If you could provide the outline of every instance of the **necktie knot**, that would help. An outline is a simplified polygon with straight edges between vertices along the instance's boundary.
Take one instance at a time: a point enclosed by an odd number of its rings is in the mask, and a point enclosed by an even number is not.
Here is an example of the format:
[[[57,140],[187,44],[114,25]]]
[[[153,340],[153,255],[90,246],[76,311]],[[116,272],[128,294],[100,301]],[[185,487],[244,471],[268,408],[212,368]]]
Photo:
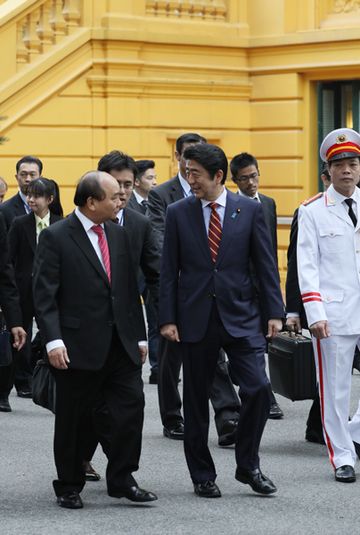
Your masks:
[[[216,202],[210,202],[209,205],[212,211],[216,211],[216,209],[218,205]]]
[[[44,220],[40,220],[37,225],[39,230],[40,230],[40,233],[43,229],[47,228],[48,225],[47,224]]]
[[[103,235],[104,233],[103,227],[100,225],[93,225],[91,228],[98,236],[99,237]]]

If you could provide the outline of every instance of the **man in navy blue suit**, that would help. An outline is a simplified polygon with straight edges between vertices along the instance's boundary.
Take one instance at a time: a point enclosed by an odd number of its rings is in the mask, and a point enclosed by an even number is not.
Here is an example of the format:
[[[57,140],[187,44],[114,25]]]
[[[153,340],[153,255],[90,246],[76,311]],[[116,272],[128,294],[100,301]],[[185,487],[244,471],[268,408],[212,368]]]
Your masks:
[[[224,188],[228,165],[224,152],[219,147],[205,143],[191,146],[185,150],[187,176],[193,195],[168,206],[161,270],[159,320],[162,335],[169,340],[181,343],[183,358],[185,431],[184,436],[185,455],[196,494],[201,497],[221,497],[221,492],[215,483],[216,471],[208,446],[209,411],[208,400],[220,347],[226,351],[235,381],[240,387],[241,405],[235,448],[237,468],[235,476],[241,483],[249,484],[256,493],[269,494],[277,491],[275,484],[260,471],[258,451],[263,430],[269,413],[270,401],[268,381],[265,371],[265,339],[262,333],[260,311],[268,320],[268,337],[275,336],[282,326],[283,306],[277,272],[268,232],[260,204],[232,193]],[[250,259],[256,271],[260,290],[257,296],[253,286],[249,265]]]

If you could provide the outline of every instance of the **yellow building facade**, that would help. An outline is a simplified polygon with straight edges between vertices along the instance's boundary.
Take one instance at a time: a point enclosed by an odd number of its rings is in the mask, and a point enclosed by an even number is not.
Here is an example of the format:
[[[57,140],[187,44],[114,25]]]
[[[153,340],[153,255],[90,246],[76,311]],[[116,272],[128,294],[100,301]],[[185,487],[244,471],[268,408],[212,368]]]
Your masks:
[[[117,147],[137,158],[155,159],[159,181],[164,181],[174,174],[176,163],[173,156],[175,139],[184,132],[195,130],[223,148],[229,158],[242,151],[252,152],[258,159],[261,173],[260,191],[275,198],[279,217],[279,258],[282,277],[286,266],[289,218],[302,200],[317,192],[319,167],[318,154],[319,139],[334,127],[347,126],[359,127],[360,35],[360,0],[6,0],[0,1],[0,45],[1,49],[0,96],[1,134],[9,139],[0,149],[0,173],[11,185],[9,195],[15,191],[14,169],[16,161],[25,154],[32,154],[44,160],[44,175],[59,181],[65,211],[70,212],[75,182],[84,172],[94,168],[101,155]]]

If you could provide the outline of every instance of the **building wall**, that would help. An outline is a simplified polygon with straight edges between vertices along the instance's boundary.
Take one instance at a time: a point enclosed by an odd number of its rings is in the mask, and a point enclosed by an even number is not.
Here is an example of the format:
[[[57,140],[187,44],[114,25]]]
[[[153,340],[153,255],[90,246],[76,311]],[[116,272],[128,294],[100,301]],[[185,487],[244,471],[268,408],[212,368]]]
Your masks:
[[[15,191],[14,170],[16,160],[25,154],[33,154],[44,160],[44,174],[59,181],[66,212],[71,211],[74,185],[83,172],[95,167],[100,156],[116,147],[138,158],[151,158],[155,160],[160,182],[166,180],[175,173],[174,140],[182,133],[195,130],[221,146],[230,158],[240,151],[250,151],[258,158],[261,172],[261,190],[276,199],[279,217],[290,216],[301,201],[317,191],[317,114],[316,81],[360,78],[359,61],[359,43],[360,2],[353,0],[305,0],[299,3],[288,0],[190,0],[186,2],[145,0],[17,0],[15,9],[11,8],[11,1],[0,3],[0,46],[7,52],[0,75],[0,91],[3,132],[10,140],[0,148],[0,172],[10,183],[10,194]],[[289,225],[279,225],[279,254],[281,273],[284,278]]]

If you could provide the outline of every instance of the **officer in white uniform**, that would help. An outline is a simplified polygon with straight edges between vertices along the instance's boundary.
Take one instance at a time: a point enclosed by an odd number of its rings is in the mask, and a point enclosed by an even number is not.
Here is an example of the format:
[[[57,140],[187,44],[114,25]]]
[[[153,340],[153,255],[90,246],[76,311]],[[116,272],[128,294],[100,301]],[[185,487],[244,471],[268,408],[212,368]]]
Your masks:
[[[356,478],[354,468],[356,457],[355,446],[360,452],[360,404],[356,414],[349,423],[349,412],[352,366],[355,347],[360,341],[360,192],[356,186],[360,176],[360,135],[352,129],[342,128],[333,131],[325,137],[320,149],[320,157],[327,162],[332,183],[326,193],[316,195],[299,208],[299,227],[297,253],[299,282],[300,289],[309,327],[312,334],[318,377],[324,438],[328,449],[330,461],[335,471],[335,480],[342,482],[354,482]]]

